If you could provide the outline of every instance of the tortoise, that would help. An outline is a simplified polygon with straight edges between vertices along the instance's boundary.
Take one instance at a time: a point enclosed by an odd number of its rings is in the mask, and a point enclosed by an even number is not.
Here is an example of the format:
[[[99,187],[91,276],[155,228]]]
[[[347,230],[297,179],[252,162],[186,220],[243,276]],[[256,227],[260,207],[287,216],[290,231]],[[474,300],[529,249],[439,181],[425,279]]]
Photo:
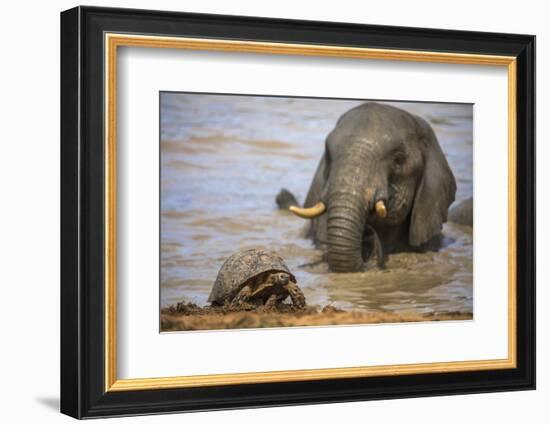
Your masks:
[[[300,309],[305,307],[305,297],[296,282],[295,276],[291,273],[281,257],[273,251],[255,248],[237,252],[228,258],[221,267],[208,299],[212,306],[222,306],[227,305],[231,308],[252,309],[263,306],[268,307],[273,307],[283,302],[290,296],[294,306]]]

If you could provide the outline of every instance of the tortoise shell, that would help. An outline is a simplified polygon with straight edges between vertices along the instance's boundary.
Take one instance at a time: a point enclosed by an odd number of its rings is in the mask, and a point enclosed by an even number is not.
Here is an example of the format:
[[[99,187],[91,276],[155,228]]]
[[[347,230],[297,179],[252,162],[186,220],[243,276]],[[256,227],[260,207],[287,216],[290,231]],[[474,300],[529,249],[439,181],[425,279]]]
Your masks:
[[[276,253],[272,251],[263,249],[250,249],[236,252],[226,260],[222,266],[218,274],[207,302],[214,302],[222,305],[226,300],[230,300],[253,278],[261,274],[269,271],[278,272],[285,272],[290,276],[290,280],[296,283],[295,276],[291,273],[281,257]]]

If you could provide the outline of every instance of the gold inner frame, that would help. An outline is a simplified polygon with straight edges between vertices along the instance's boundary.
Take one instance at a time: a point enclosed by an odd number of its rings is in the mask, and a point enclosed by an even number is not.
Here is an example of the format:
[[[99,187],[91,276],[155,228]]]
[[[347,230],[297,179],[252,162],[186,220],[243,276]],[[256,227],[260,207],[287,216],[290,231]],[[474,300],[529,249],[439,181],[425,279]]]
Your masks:
[[[516,225],[516,58],[512,56],[501,56],[349,47],[208,39],[169,37],[106,33],[104,41],[105,51],[105,188],[105,338],[105,391],[120,391],[260,383],[416,374],[505,369],[516,367]],[[503,66],[507,68],[508,76],[508,355],[506,359],[463,361],[317,369],[244,373],[122,379],[117,379],[116,268],[117,263],[116,246],[116,186],[116,152],[117,50],[118,46],[243,52],[269,54],[317,56],[400,61]]]

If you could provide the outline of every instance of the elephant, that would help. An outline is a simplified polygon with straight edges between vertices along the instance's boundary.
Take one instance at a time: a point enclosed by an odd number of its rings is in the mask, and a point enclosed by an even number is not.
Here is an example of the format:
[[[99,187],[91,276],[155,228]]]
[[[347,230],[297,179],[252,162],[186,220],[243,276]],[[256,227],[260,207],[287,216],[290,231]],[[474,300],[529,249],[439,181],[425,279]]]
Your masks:
[[[455,203],[449,210],[448,217],[449,221],[459,224],[467,226],[473,227],[473,198],[471,197],[459,202]]]
[[[447,219],[448,209],[455,199],[456,187],[455,178],[431,126],[423,119],[396,107],[375,102],[367,102],[353,108],[343,114],[325,140],[325,149],[312,181],[303,207],[299,206],[294,195],[283,189],[276,200],[280,208],[287,208],[300,217],[311,220],[307,234],[323,252],[331,272],[355,272],[365,270],[365,265],[371,256],[376,255],[379,267],[383,267],[385,255],[393,252],[436,250],[440,247],[442,225]]]

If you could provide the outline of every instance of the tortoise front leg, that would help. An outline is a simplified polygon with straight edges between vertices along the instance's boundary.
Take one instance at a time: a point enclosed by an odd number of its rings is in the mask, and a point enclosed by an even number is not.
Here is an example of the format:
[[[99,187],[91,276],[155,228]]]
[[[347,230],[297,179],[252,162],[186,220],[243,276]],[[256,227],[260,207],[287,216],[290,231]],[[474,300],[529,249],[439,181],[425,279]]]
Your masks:
[[[265,303],[265,308],[270,309],[276,306],[279,302],[284,301],[287,295],[283,296],[279,295],[281,294],[271,294]]]
[[[230,309],[238,309],[251,310],[256,307],[250,303],[252,291],[248,285],[245,285],[239,292],[230,303]]]
[[[305,297],[303,293],[296,283],[289,281],[286,287],[290,295],[292,302],[296,307],[301,309],[305,307],[306,303]]]

